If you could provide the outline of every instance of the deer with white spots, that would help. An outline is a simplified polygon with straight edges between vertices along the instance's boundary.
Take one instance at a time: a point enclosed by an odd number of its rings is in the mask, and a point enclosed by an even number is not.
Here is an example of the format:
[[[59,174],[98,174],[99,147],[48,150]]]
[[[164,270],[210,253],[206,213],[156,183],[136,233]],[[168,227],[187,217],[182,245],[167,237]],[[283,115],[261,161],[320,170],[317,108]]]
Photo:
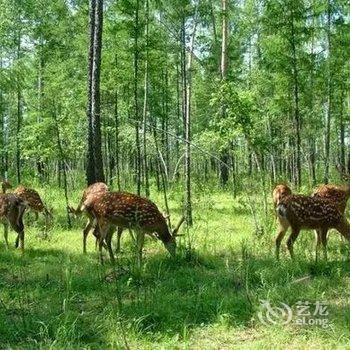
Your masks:
[[[97,182],[87,187],[84,191],[81,199],[76,209],[70,206],[68,207],[68,211],[73,214],[77,216],[81,215],[83,213],[82,208],[85,201],[88,200],[92,202],[98,198],[103,194],[109,191],[108,187],[105,183],[101,182]],[[87,237],[90,231],[96,226],[96,222],[95,218],[92,214],[87,211],[84,211],[88,219],[87,223],[83,231],[83,253],[86,254],[86,245]],[[98,244],[99,234],[99,230],[92,230],[96,240],[96,245]],[[120,246],[120,237],[121,233],[118,229],[118,246]]]
[[[44,204],[39,194],[36,190],[20,185],[14,190],[14,194],[15,194],[26,202],[28,203],[28,208],[34,212],[36,217],[36,221],[38,218],[39,213],[42,213],[45,219],[45,232],[46,232],[48,225],[49,221],[52,220],[52,215],[51,213]]]
[[[23,253],[24,247],[24,234],[23,215],[27,206],[27,203],[17,196],[13,194],[0,194],[0,220],[4,226],[4,235],[5,241],[7,248],[9,247],[8,240],[8,225],[10,224],[13,229],[18,234],[16,240],[16,248],[19,246]]]
[[[292,194],[292,191],[289,186],[288,186],[284,184],[280,184],[276,186],[273,191],[273,203],[275,208],[276,208],[281,199],[284,197]]]
[[[344,213],[347,205],[347,201],[349,200],[350,196],[350,176],[342,172],[342,171],[338,165],[336,168],[341,175],[348,183],[342,186],[329,184],[325,185],[321,185],[314,190],[313,195],[314,196],[327,199],[333,202],[338,208],[341,213]]]
[[[98,228],[100,232],[99,244],[100,259],[102,263],[102,249],[103,243],[105,240],[111,261],[114,262],[114,255],[111,247],[111,243],[113,232],[113,226],[134,230],[137,250],[137,261],[139,266],[141,266],[142,256],[142,251],[144,243],[144,237],[146,233],[157,238],[162,241],[165,247],[172,256],[175,256],[176,248],[176,240],[177,233],[185,218],[182,218],[176,227],[172,232],[169,228],[164,217],[153,202],[146,198],[141,197],[137,195],[125,192],[106,192],[97,198],[84,201],[84,210],[93,215],[97,219]]]
[[[279,225],[278,234],[276,238],[276,257],[279,258],[279,254],[281,242],[285,235],[289,227],[291,227],[291,233],[287,242],[287,247],[292,258],[294,257],[293,250],[293,245],[302,229],[315,229],[317,233],[316,254],[316,261],[318,258],[319,248],[322,243],[325,260],[327,257],[327,234],[328,230],[334,228],[349,241],[350,239],[350,225],[343,214],[338,209],[337,205],[331,201],[322,198],[299,195],[288,195],[280,199],[276,209]]]

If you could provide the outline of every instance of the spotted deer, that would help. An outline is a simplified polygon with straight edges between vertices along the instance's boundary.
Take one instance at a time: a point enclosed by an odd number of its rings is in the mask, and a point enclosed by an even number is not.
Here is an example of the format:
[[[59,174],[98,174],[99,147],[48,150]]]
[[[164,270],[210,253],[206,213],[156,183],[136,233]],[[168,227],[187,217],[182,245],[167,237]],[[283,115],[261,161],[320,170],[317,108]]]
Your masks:
[[[327,199],[333,202],[341,213],[344,213],[346,208],[348,199],[350,198],[350,176],[343,173],[339,166],[335,168],[348,183],[344,186],[332,185],[333,184],[322,185],[316,188],[313,193],[313,196]]]
[[[105,183],[101,182],[97,182],[87,187],[84,191],[81,199],[76,209],[70,206],[68,207],[68,211],[73,214],[77,216],[81,215],[83,212],[82,208],[85,201],[89,201],[92,202],[99,198],[103,194],[109,191],[108,187]],[[84,211],[88,219],[85,227],[83,231],[83,253],[86,253],[86,245],[87,237],[89,233],[96,225],[95,218],[93,214],[87,211]],[[118,235],[117,246],[117,253],[120,249],[120,238],[123,230],[118,228],[117,235]],[[96,239],[96,245],[98,244],[99,236],[99,229],[92,231]]]
[[[26,202],[28,203],[28,208],[34,212],[36,217],[36,221],[37,219],[38,221],[39,213],[42,213],[45,219],[45,231],[46,231],[50,220],[52,220],[52,215],[51,213],[44,204],[39,194],[36,190],[29,188],[26,187],[22,185],[19,185],[14,191],[14,193]]]
[[[0,220],[4,226],[4,235],[5,241],[7,248],[9,247],[8,240],[8,227],[9,223],[14,230],[18,234],[16,240],[16,248],[19,246],[23,253],[24,250],[24,234],[23,215],[27,206],[27,203],[17,196],[13,194],[0,194]]]
[[[316,261],[318,257],[320,245],[322,244],[325,259],[327,259],[327,234],[328,230],[334,228],[343,236],[350,241],[350,226],[343,213],[341,213],[333,202],[323,198],[300,195],[289,195],[282,198],[277,205],[276,211],[279,223],[278,233],[276,239],[276,257],[279,258],[280,246],[283,239],[289,227],[291,227],[291,233],[287,241],[287,247],[292,258],[294,257],[293,250],[293,245],[302,229],[315,229],[317,233],[316,254]]]
[[[100,261],[103,262],[102,253],[102,245],[105,240],[111,261],[114,262],[114,255],[111,246],[111,241],[113,233],[112,226],[117,226],[121,228],[129,228],[135,232],[135,237],[137,253],[137,262],[139,267],[141,266],[142,256],[142,252],[145,234],[156,237],[161,240],[165,247],[172,256],[175,256],[176,248],[176,243],[175,239],[178,231],[185,218],[182,218],[176,227],[172,232],[169,228],[164,217],[153,202],[146,198],[141,197],[137,195],[125,192],[107,192],[101,195],[96,195],[85,201],[83,207],[88,212],[96,218],[100,233],[99,242],[99,251]]]
[[[292,194],[292,191],[289,186],[288,186],[284,184],[280,184],[276,186],[273,191],[273,203],[275,208],[276,208],[281,199],[284,197]]]

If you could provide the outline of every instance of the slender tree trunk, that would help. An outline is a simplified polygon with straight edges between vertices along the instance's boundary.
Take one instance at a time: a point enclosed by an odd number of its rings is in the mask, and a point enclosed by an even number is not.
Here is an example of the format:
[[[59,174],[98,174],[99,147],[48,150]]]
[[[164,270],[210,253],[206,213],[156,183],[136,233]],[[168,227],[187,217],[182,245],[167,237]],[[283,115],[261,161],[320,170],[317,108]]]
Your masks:
[[[146,50],[145,65],[144,88],[144,94],[143,117],[143,133],[142,137],[143,145],[143,168],[144,174],[145,194],[147,198],[150,194],[149,181],[148,167],[147,160],[147,142],[146,138],[147,124],[148,102],[148,58],[149,60],[148,53],[148,43],[149,21],[149,4],[148,0],[145,1],[146,12],[145,17],[146,15],[145,22],[146,20],[145,29]]]
[[[195,39],[196,35],[197,25],[198,8],[196,8],[196,11],[193,24],[193,29],[190,44],[188,57],[187,70],[186,98],[185,121],[184,127],[185,133],[185,167],[184,171],[185,175],[185,206],[186,220],[188,225],[192,226],[193,222],[192,213],[191,186],[191,106],[192,84],[192,71],[193,55]],[[185,29],[184,32],[185,35]]]
[[[136,170],[136,180],[137,194],[140,195],[141,193],[141,148],[139,130],[139,115],[138,92],[138,74],[139,54],[138,50],[139,50],[138,44],[139,26],[139,0],[136,0],[135,18],[134,27],[134,35],[135,33],[134,42],[134,104],[135,112],[134,110],[135,126],[135,130],[136,152],[136,160],[135,164]]]
[[[60,132],[59,124],[57,116],[57,112],[55,106],[54,107],[53,118],[54,120],[56,132],[57,142],[57,146],[59,151],[60,159],[62,166],[63,182],[64,190],[66,205],[66,212],[68,228],[70,229],[71,227],[71,221],[68,209],[69,204],[68,193],[67,175],[66,168],[66,158],[63,149],[61,137]]]
[[[118,86],[116,86],[115,95],[115,103],[114,107],[115,107],[114,111],[115,131],[115,166],[116,170],[117,188],[119,192],[121,190],[120,175],[120,155],[119,134],[119,120],[118,99],[119,99],[118,92]],[[116,66],[117,64],[117,55],[116,57]]]
[[[4,101],[2,88],[0,86],[0,163],[0,177],[1,175],[3,179],[7,179],[5,177],[5,130],[4,113],[5,115]],[[0,53],[0,70],[2,70],[2,61],[1,50]]]
[[[228,46],[228,0],[222,0],[222,40],[221,55],[220,70],[221,78],[222,82],[225,82],[227,78],[228,58],[227,52]],[[220,182],[223,187],[226,186],[229,179],[229,169],[227,165],[229,160],[229,147],[225,147],[221,152],[220,157],[221,162],[220,163]],[[226,107],[224,104],[221,108],[222,118],[226,118]]]
[[[94,153],[94,139],[92,119],[92,73],[93,67],[94,45],[95,16],[96,0],[89,0],[89,39],[88,62],[88,75],[87,98],[87,107],[86,111],[88,123],[87,158],[87,166],[86,171],[87,183],[91,184],[95,182],[95,176]]]
[[[340,107],[340,165],[342,172],[346,172],[345,146],[345,133],[344,112],[344,107],[343,109],[344,101],[344,92],[343,88],[341,92]]]
[[[301,186],[301,124],[301,120],[299,104],[299,72],[298,67],[296,47],[296,43],[295,22],[293,9],[291,9],[291,37],[292,59],[292,67],[294,95],[294,117],[296,145],[294,159],[294,181],[296,186],[299,187]]]
[[[325,147],[324,182],[327,184],[329,180],[329,174],[330,152],[330,144],[331,124],[332,110],[331,112],[332,104],[332,82],[331,59],[331,4],[329,0],[327,2],[327,29],[326,27],[327,35],[327,39],[328,55],[327,59],[328,63],[327,76],[327,105],[326,120],[325,143]]]
[[[100,104],[100,80],[101,62],[102,40],[103,18],[103,0],[96,0],[95,17],[94,42],[94,51],[92,73],[92,83],[91,87],[92,99],[91,107],[92,117],[92,122],[94,141],[94,159],[95,181],[105,182],[104,173],[102,151],[101,131]]]
[[[17,178],[17,182],[20,183],[21,181],[21,154],[20,139],[20,135],[22,124],[22,90],[19,74],[17,76],[17,117],[16,140],[16,162]],[[20,60],[21,56],[21,33],[19,30],[17,41],[17,60]]]

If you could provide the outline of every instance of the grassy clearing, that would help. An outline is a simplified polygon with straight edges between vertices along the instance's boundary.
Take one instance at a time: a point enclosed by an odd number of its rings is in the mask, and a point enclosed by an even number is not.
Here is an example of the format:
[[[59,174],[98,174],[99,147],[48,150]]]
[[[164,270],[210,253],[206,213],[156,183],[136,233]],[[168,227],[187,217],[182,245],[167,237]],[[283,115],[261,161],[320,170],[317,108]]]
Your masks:
[[[332,234],[329,246],[329,262],[313,263],[314,241],[313,233],[303,232],[295,248],[297,260],[293,262],[283,253],[278,264],[273,255],[274,230],[261,236],[255,235],[249,207],[243,197],[235,199],[222,193],[203,193],[195,203],[195,225],[180,241],[179,253],[175,260],[170,259],[161,243],[146,239],[144,265],[141,277],[134,273],[132,245],[127,233],[123,236],[122,249],[115,272],[107,262],[103,267],[98,264],[93,239],[90,235],[87,255],[82,255],[82,235],[83,219],[74,221],[74,228],[70,231],[65,228],[64,204],[58,191],[41,190],[48,203],[54,203],[55,223],[48,241],[40,238],[41,222],[29,224],[26,233],[26,251],[24,257],[12,248],[8,252],[0,239],[0,348],[42,349],[103,348],[187,349],[278,348],[348,348],[349,339],[350,313],[349,298],[350,266],[348,250],[337,234]],[[273,305],[282,302],[293,305],[300,300],[328,301],[330,327],[262,324],[257,317],[261,300],[269,299]],[[178,196],[171,194],[170,201],[174,224],[180,213]],[[72,201],[78,202],[79,192],[72,194]],[[162,195],[153,197],[157,203],[162,203]],[[31,222],[30,213],[25,220]],[[15,234],[9,237],[14,242]],[[306,276],[304,280],[295,282]]]

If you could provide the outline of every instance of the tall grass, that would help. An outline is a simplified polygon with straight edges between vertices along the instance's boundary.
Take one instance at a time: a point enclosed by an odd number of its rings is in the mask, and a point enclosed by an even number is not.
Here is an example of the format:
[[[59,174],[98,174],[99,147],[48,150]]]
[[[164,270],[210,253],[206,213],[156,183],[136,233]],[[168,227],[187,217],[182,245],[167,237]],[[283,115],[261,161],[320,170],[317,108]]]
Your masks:
[[[295,245],[296,261],[291,261],[287,254],[282,254],[280,263],[273,257],[274,218],[257,210],[255,215],[262,231],[257,231],[252,215],[252,209],[245,195],[234,199],[228,194],[203,188],[194,203],[194,227],[182,230],[187,234],[179,240],[178,257],[171,259],[160,242],[146,239],[144,263],[141,275],[134,271],[133,246],[127,233],[122,237],[122,250],[113,269],[106,254],[106,265],[100,266],[94,247],[94,240],[90,236],[87,255],[82,255],[82,236],[83,218],[74,221],[72,230],[68,231],[65,220],[63,197],[59,189],[43,189],[39,190],[49,205],[53,206],[55,221],[46,241],[40,234],[45,221],[34,222],[30,214],[26,214],[26,250],[23,256],[13,248],[7,251],[1,241],[0,260],[0,348],[47,349],[95,349],[100,348],[123,349],[131,348],[162,349],[286,348],[328,348],[332,346],[347,347],[349,340],[350,315],[348,302],[350,295],[349,287],[350,267],[347,248],[336,234],[331,235],[329,247],[329,262],[314,263],[313,232],[303,232]],[[261,309],[260,300],[269,300],[273,303],[283,302],[293,306],[298,300],[327,301],[332,326],[326,329],[315,326],[276,325],[266,326],[259,321],[256,314]],[[175,190],[169,194],[172,222],[176,223],[181,214],[181,195]],[[162,207],[162,195],[152,192],[152,199]],[[256,209],[262,199],[260,194],[253,194],[252,199]],[[77,203],[80,195],[78,191],[70,194],[73,203]]]

